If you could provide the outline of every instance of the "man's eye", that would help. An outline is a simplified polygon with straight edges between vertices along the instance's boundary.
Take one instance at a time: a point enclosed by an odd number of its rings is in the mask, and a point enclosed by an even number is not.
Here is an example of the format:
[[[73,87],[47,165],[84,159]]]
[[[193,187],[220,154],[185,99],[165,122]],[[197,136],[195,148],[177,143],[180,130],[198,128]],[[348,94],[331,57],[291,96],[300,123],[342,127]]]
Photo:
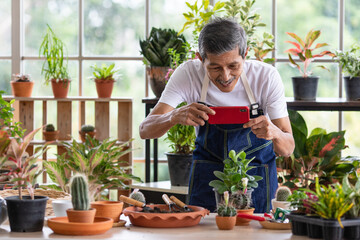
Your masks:
[[[237,69],[238,67],[238,65],[230,65],[229,68],[232,69]]]

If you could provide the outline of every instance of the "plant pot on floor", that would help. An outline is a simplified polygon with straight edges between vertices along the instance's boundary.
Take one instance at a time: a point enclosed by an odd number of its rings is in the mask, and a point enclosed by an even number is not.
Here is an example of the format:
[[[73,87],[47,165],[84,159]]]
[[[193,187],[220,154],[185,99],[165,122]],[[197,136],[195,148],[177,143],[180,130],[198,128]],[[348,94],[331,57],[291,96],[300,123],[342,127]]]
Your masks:
[[[28,82],[11,82],[12,92],[13,96],[16,97],[31,97],[34,84],[33,80]]]
[[[193,155],[191,154],[184,154],[164,153],[167,155],[169,172],[171,184],[173,186],[188,186],[189,182],[190,171],[192,162]]]
[[[43,131],[44,139],[46,141],[54,141],[58,140],[59,134],[59,130],[55,131]]]
[[[108,80],[95,79],[97,93],[99,98],[110,98],[112,94],[114,83],[116,81],[112,80],[114,79]]]
[[[66,212],[68,217],[68,221],[70,222],[85,223],[93,223],[95,218],[96,210],[95,208],[91,208],[88,210],[74,210],[71,208],[72,209],[67,209]]]
[[[316,99],[316,95],[317,91],[319,77],[313,76],[305,78],[303,77],[292,77],[292,78],[294,97],[295,100],[312,101]]]
[[[46,204],[49,198],[45,196],[35,196],[35,200],[31,200],[30,196],[24,196],[21,201],[18,196],[12,196],[5,198],[7,205],[8,214],[11,232],[31,232],[42,231],[44,220]]]
[[[346,99],[349,101],[355,101],[360,100],[360,77],[355,77],[345,76],[344,78],[344,82],[346,95]]]
[[[234,228],[236,221],[236,216],[229,217],[227,216],[222,217],[217,215],[216,218],[216,223],[219,229],[222,230],[232,230]]]
[[[70,80],[61,80],[51,79],[51,84],[53,92],[54,98],[67,98],[68,93],[70,84]]]
[[[167,73],[170,68],[168,67],[157,67],[153,66],[151,67],[147,67],[146,71],[150,84],[151,88],[153,92],[157,98],[161,98],[160,97],[164,89],[166,84],[166,80],[165,77]]]
[[[124,203],[123,202],[115,201],[97,201],[91,203],[91,208],[97,209],[96,210],[95,218],[96,217],[101,217],[112,218],[114,223],[119,222],[120,216],[122,212]]]

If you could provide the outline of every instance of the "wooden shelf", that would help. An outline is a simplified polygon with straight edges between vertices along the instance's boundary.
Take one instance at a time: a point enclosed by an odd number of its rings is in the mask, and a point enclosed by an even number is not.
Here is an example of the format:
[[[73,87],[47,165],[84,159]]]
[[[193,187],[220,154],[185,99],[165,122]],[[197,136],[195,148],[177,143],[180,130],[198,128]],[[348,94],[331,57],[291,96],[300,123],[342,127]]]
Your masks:
[[[316,101],[304,101],[294,100],[294,98],[286,98],[288,109],[298,110],[311,111],[360,111],[360,101],[348,101],[344,98],[316,98]]]
[[[33,140],[30,142],[30,146],[41,145],[45,145],[43,144],[50,143],[44,140]],[[48,145],[51,145],[62,146],[61,142],[66,142],[71,143],[72,141],[73,140],[69,140],[63,141],[59,140],[57,141],[53,141]],[[116,141],[116,145],[120,145],[126,142],[124,141]],[[81,143],[81,141],[77,140],[75,140],[79,143]]]

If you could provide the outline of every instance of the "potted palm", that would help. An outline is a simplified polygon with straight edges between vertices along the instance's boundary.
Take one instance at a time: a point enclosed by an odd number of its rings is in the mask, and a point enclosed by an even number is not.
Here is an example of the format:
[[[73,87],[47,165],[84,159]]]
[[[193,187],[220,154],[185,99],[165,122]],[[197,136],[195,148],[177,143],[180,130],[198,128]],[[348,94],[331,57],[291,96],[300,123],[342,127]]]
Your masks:
[[[141,50],[140,52],[144,58],[144,62],[147,66],[147,74],[150,81],[150,85],[152,90],[158,99],[161,95],[161,94],[165,87],[166,83],[165,77],[170,67],[171,60],[167,50],[171,48],[181,55],[182,60],[186,58],[187,51],[184,44],[186,41],[185,37],[181,34],[179,35],[175,30],[169,29],[164,29],[152,27],[149,37],[144,40],[140,40],[140,46]]]
[[[344,80],[345,86],[346,97],[348,101],[359,100],[360,98],[360,47],[358,44],[354,44],[349,51],[336,51],[336,57],[335,61],[339,63],[342,69],[343,73],[348,74],[347,76],[344,76]]]
[[[50,27],[48,24],[47,32],[44,37],[39,50],[39,56],[45,56],[45,61],[42,66],[42,73],[45,77],[45,84],[47,85],[51,82],[52,89],[55,98],[66,98],[67,96],[70,84],[70,79],[68,71],[67,58],[64,62],[64,56],[66,56],[66,49],[65,44],[61,41]]]
[[[292,77],[293,84],[294,96],[295,100],[315,100],[317,91],[318,81],[319,77],[313,76],[311,70],[309,70],[309,65],[314,59],[326,56],[330,56],[333,57],[334,55],[331,51],[325,50],[319,53],[315,54],[312,52],[322,47],[329,45],[326,43],[319,43],[312,47],[317,38],[320,36],[321,32],[320,30],[310,30],[307,34],[304,40],[294,33],[286,32],[288,35],[296,40],[296,42],[290,41],[285,41],[295,46],[295,48],[291,48],[285,51],[288,55],[290,61],[292,65],[296,67],[299,71],[302,76]],[[299,60],[304,63],[303,69],[301,69],[300,64],[296,63],[291,55],[299,57]],[[321,65],[320,68],[326,69],[326,67]]]
[[[237,212],[235,207],[230,203],[229,202],[229,192],[225,190],[224,195],[224,202],[220,203],[217,207],[217,211],[216,222],[217,225],[220,230],[232,230],[235,225]]]
[[[33,80],[32,82],[31,79],[31,78],[29,74],[12,74],[13,78],[11,82],[12,92],[14,97],[31,97],[32,92],[34,84]]]
[[[44,196],[34,196],[34,188],[36,179],[43,171],[37,163],[38,158],[47,150],[47,145],[45,145],[36,149],[33,155],[26,154],[26,149],[37,132],[42,128],[38,128],[24,137],[20,143],[15,139],[11,139],[7,156],[9,161],[13,163],[9,173],[10,181],[14,183],[18,189],[19,195],[15,196],[6,197],[7,207],[11,231],[18,232],[27,232],[42,231],[46,204],[48,197]],[[28,191],[30,196],[22,196],[22,189],[25,187]]]
[[[55,130],[55,128],[53,124],[47,124],[44,129],[43,132],[43,134],[45,141],[56,141],[58,139],[59,135],[59,131],[57,130]]]
[[[93,68],[93,78],[96,84],[96,88],[97,92],[99,98],[110,98],[112,93],[113,87],[115,80],[115,76],[113,75],[119,71],[114,69],[115,65],[114,63],[108,66],[106,64],[102,64],[101,68],[96,65],[90,67]]]
[[[168,130],[166,139],[164,139],[170,143],[171,150],[173,151],[165,153],[167,155],[169,172],[170,177],[171,185],[176,186],[188,186],[191,165],[193,156],[192,153],[195,147],[195,141],[196,137],[195,132],[195,128],[192,126],[177,124]],[[183,102],[176,107],[181,107],[187,104]]]

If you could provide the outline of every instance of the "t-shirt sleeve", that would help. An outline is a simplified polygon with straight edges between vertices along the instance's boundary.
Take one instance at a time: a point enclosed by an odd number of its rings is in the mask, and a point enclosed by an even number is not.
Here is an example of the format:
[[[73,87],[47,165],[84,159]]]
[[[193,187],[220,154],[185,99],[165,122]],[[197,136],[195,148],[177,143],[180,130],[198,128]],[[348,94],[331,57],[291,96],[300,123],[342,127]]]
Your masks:
[[[184,65],[180,65],[174,72],[171,76],[167,84],[166,85],[164,90],[159,100],[159,102],[165,103],[175,108],[176,108],[176,106],[182,102],[186,101],[186,94],[189,89],[190,89],[189,84],[190,84],[189,77],[187,73],[186,68]]]
[[[267,107],[266,105],[267,113],[268,115],[271,120],[286,117],[288,116],[286,98],[285,100],[284,86],[280,75],[276,69],[274,69],[273,73],[272,73],[270,78],[270,82],[267,99]]]

